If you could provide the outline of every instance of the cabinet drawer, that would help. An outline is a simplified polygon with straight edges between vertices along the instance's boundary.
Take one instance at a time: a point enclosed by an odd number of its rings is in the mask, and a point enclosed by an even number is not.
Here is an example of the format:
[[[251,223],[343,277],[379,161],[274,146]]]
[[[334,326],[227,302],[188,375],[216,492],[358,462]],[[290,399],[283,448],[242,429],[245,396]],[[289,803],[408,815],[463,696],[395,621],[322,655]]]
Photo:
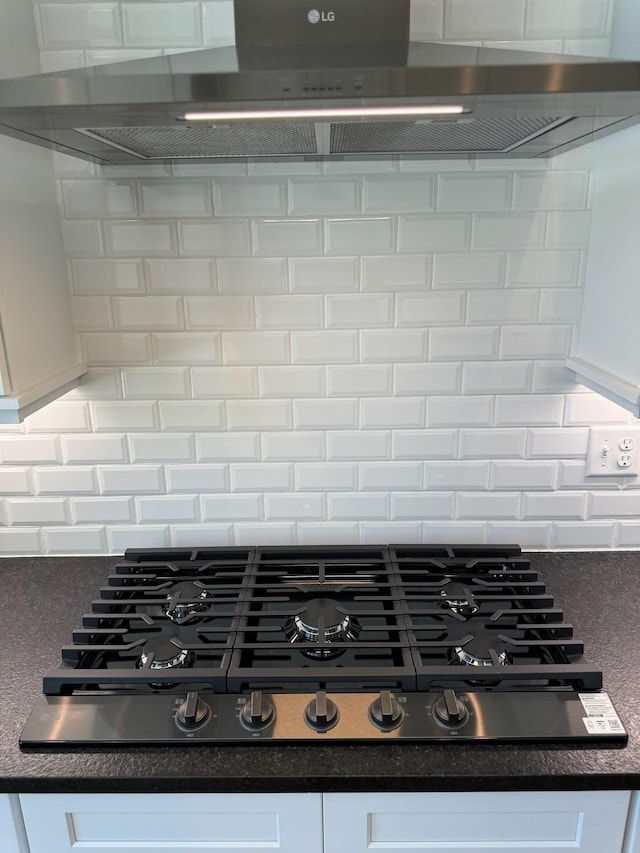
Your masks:
[[[241,853],[265,849],[287,853],[321,853],[321,794],[135,795],[61,795],[24,795],[20,797],[31,853],[61,853],[72,850],[90,849],[94,853],[117,851],[121,853],[139,853],[143,850],[166,853],[183,853],[189,850]]]
[[[373,849],[378,853],[421,850],[431,853],[450,853],[454,851],[481,851],[485,853],[515,853],[528,850],[549,853],[566,853],[568,849],[587,853],[621,853],[630,792],[504,792],[397,794],[326,794],[324,807],[325,853],[368,853]]]

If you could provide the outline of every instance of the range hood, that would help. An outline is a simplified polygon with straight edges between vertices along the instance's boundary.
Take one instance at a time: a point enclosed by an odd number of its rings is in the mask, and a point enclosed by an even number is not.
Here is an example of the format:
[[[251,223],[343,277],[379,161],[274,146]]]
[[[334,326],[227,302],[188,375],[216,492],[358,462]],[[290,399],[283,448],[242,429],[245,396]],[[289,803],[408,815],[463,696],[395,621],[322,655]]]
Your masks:
[[[310,8],[312,0],[235,0],[236,46],[166,56],[0,81],[0,132],[106,165],[179,160],[316,159],[386,158],[400,155],[419,158],[492,157],[547,157],[640,120],[640,62],[601,59],[409,41],[409,0],[343,0],[327,7]]]

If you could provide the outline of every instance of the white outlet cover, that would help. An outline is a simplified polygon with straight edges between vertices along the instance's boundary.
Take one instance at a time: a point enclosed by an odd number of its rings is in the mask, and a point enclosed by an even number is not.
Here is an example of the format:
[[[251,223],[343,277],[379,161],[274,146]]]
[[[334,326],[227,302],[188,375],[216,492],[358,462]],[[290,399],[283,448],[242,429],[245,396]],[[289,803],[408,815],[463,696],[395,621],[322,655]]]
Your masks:
[[[630,477],[636,477],[640,475],[640,428],[636,427],[616,426],[612,427],[590,427],[585,476]],[[630,464],[628,459],[622,457],[630,457]]]

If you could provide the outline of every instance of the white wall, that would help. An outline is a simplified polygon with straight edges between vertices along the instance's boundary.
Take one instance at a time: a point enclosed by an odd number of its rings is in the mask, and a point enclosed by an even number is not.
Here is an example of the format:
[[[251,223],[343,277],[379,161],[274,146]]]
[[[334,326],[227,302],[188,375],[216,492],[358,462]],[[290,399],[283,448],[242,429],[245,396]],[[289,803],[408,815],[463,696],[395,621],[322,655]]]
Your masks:
[[[75,319],[90,372],[88,383],[0,437],[3,553],[100,553],[137,545],[424,541],[511,541],[529,548],[640,547],[639,482],[627,479],[587,480],[583,476],[589,424],[631,422],[630,415],[574,383],[564,366],[578,318],[590,223],[591,154],[586,149],[549,161],[394,161],[371,164],[176,165],[98,169],[80,161],[57,157],[60,203],[74,296]],[[195,47],[230,38],[228,1],[198,3],[36,3],[44,68],[98,61],[138,52]],[[414,35],[606,54],[613,7],[604,0],[424,0],[414,5]]]

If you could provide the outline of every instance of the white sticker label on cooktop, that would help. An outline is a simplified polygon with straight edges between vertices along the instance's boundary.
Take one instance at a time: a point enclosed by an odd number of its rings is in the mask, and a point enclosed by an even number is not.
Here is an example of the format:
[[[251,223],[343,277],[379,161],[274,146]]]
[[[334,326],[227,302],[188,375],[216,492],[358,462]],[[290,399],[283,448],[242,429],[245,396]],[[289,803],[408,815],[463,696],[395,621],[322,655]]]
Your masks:
[[[587,716],[582,718],[588,734],[624,734],[625,731],[607,693],[599,693],[597,694],[578,694]]]

